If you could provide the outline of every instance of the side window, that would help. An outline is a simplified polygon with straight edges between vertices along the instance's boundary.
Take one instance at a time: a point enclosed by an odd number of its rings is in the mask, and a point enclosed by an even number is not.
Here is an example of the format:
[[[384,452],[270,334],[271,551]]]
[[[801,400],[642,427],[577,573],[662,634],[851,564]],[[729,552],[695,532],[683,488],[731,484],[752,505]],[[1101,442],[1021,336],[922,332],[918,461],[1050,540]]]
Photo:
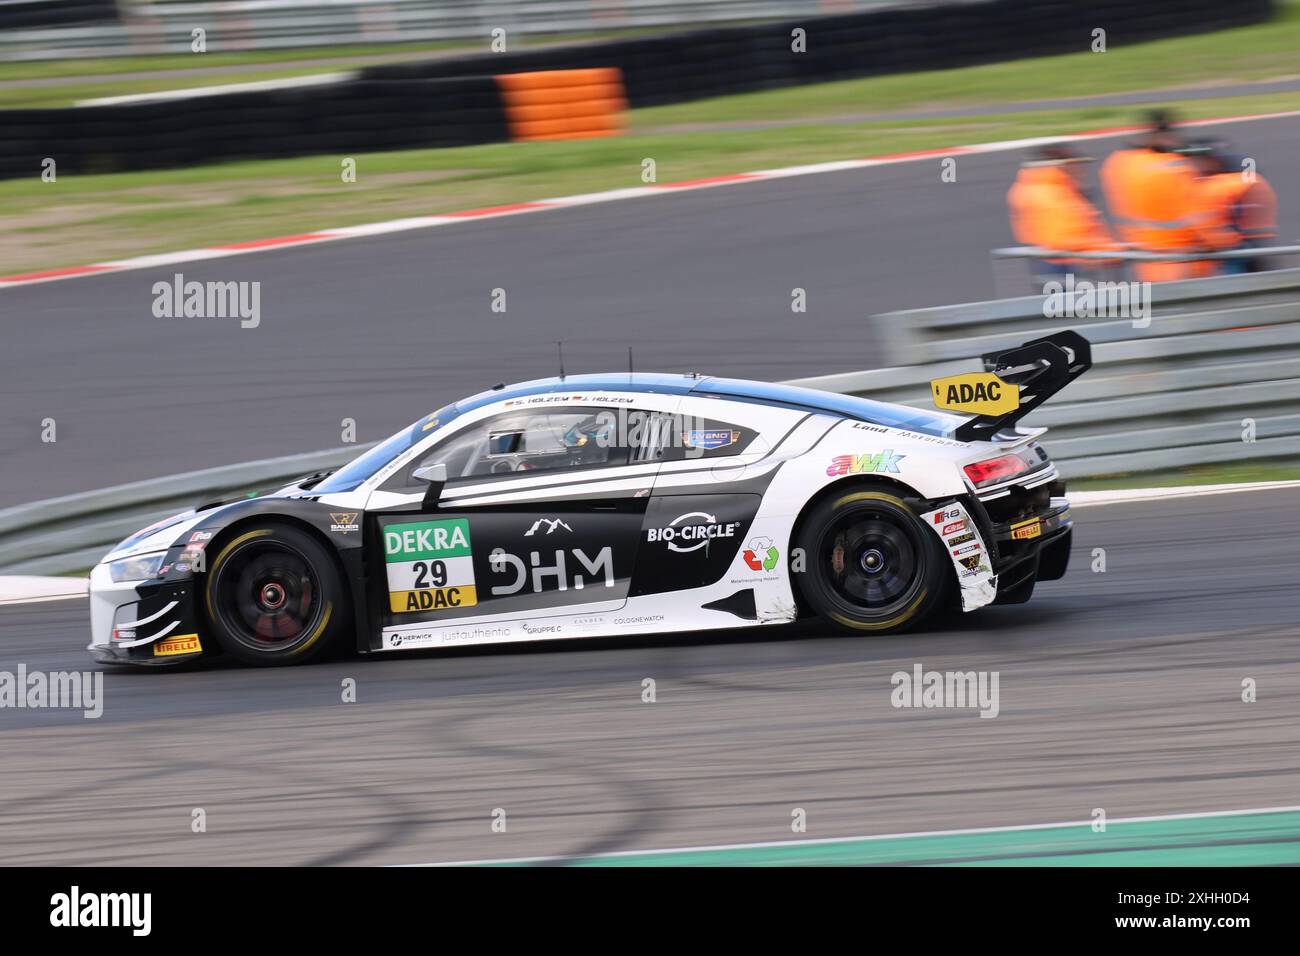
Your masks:
[[[664,436],[666,440],[661,461],[675,461],[727,457],[740,454],[750,446],[757,434],[754,430],[716,420],[690,416],[672,415],[672,427]]]
[[[509,412],[489,417],[436,444],[428,453],[397,473],[385,486],[389,491],[417,485],[410,475],[417,468],[432,464],[446,463],[449,481],[481,479],[562,469],[612,467],[629,463],[629,450],[620,437],[613,410],[595,406],[556,406]]]

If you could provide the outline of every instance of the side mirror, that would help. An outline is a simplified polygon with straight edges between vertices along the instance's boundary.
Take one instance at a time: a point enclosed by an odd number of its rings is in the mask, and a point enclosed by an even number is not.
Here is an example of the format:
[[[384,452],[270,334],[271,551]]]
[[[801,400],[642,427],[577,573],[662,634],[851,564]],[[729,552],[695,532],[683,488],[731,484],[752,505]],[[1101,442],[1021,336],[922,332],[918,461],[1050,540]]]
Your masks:
[[[424,509],[431,510],[437,503],[448,478],[447,467],[443,462],[424,466],[416,469],[411,475],[414,479],[428,483],[423,502]]]

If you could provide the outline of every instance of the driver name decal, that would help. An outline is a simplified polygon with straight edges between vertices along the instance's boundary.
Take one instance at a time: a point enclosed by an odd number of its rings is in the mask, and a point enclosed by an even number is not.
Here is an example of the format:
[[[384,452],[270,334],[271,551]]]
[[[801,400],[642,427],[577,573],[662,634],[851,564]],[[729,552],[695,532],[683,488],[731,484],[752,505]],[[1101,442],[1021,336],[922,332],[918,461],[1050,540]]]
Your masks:
[[[383,532],[384,549],[391,611],[395,613],[443,610],[477,605],[477,599],[468,520],[463,518],[388,525]]]

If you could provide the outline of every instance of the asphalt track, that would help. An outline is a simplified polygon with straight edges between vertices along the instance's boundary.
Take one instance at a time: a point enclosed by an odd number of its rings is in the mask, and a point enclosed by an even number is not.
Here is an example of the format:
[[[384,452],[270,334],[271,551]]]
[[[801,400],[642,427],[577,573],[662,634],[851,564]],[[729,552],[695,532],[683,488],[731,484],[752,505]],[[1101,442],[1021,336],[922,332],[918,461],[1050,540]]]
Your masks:
[[[938,160],[781,179],[278,251],[0,290],[0,319],[6,332],[0,354],[0,453],[5,458],[0,507],[176,472],[341,445],[341,419],[355,419],[359,443],[379,439],[439,405],[496,383],[556,373],[555,342],[563,338],[569,371],[620,370],[632,345],[638,368],[779,379],[871,367],[881,354],[862,320],[873,312],[991,298],[996,290],[987,250],[1010,241],[1003,200],[1021,155],[1008,152],[960,156],[956,183],[940,182]],[[236,320],[163,320],[152,316],[153,284],[179,271],[188,279],[262,282],[262,321],[257,329],[241,329]],[[1300,161],[1295,152],[1295,118],[1227,125],[1223,130],[1254,158],[1279,191],[1283,239],[1300,237]],[[791,289],[806,289],[808,313],[791,314]],[[506,289],[507,313],[490,312],[492,289]],[[57,443],[40,441],[45,418],[57,421]],[[658,157],[660,181],[673,180],[671,157]]]
[[[1300,644],[1297,640],[1297,491],[1284,489],[1079,508],[1073,565],[1064,580],[1044,585],[1026,606],[985,609],[913,635],[871,639],[830,637],[814,625],[679,638],[648,637],[359,660],[274,671],[107,672],[103,717],[87,721],[79,712],[0,709],[0,864],[374,864],[549,856],[791,839],[791,809],[807,810],[808,839],[1084,820],[1098,807],[1117,817],[1294,805],[1300,788]],[[0,671],[89,668],[84,600],[0,608]],[[918,663],[928,670],[996,670],[1000,676],[1000,714],[984,720],[973,710],[902,710],[890,706],[891,675]],[[1275,861],[1297,837],[1294,814],[1280,828],[1248,837]],[[357,703],[340,702],[344,678],[357,680]],[[206,810],[207,832],[191,833],[191,812]],[[656,680],[657,702],[640,700],[644,678]],[[493,833],[491,813],[506,810],[506,833]],[[1247,677],[1257,684],[1257,702],[1240,700]],[[1106,572],[1092,571],[1096,548],[1105,549]]]

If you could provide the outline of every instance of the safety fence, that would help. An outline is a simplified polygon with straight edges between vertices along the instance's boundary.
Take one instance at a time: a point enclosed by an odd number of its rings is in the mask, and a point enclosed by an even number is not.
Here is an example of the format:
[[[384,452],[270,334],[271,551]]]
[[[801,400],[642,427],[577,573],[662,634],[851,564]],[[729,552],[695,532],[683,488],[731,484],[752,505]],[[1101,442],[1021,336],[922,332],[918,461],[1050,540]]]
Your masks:
[[[1209,252],[1190,249],[1177,252],[1154,252],[1130,248],[1103,252],[1086,252],[1029,246],[992,249],[995,295],[1005,295],[1009,289],[1027,289],[1031,292],[1041,292],[1045,283],[1053,278],[1039,265],[1045,261],[1066,261],[1076,278],[1094,281],[1125,281],[1139,277],[1135,267],[1142,263],[1197,263],[1209,261],[1220,263],[1219,269],[1225,274],[1251,272],[1295,266],[1300,258],[1300,245],[1272,245],[1265,248],[1255,246]],[[1004,266],[1012,267],[1013,275]]]
[[[224,0],[217,2],[114,0],[5,0],[0,5],[0,29],[16,28],[0,34],[0,60],[191,53],[194,28],[204,28],[208,52],[218,52],[357,44],[363,45],[489,39],[493,30],[504,30],[507,46],[531,37],[699,26],[823,14],[828,6],[843,11],[919,2],[915,0],[753,0],[521,0],[262,0]]]
[[[0,50],[9,44],[11,38],[21,34],[46,36],[60,28],[65,29],[74,26],[83,28],[72,32],[110,32],[114,27],[118,13],[116,0],[3,0],[0,4]],[[103,24],[98,30],[84,30],[87,24]]]
[[[893,367],[797,380],[794,384],[931,408],[929,380],[982,369],[978,356],[1069,327],[1092,341],[1094,368],[1024,420],[1022,425],[1051,427],[1044,443],[1066,477],[1149,471],[1204,463],[1300,455],[1300,269],[1153,285],[1148,317],[1047,319],[1044,295],[874,315],[875,339],[887,346]],[[205,501],[258,487],[277,487],[307,473],[341,466],[368,446],[349,447],[188,473],[0,510],[0,573],[63,573],[91,567],[114,543],[156,519]]]
[[[1128,43],[1159,36],[1202,31],[1261,20],[1271,13],[1271,0],[1091,0],[953,0],[946,4],[891,6],[850,14],[802,18],[584,44],[536,48],[379,65],[330,78],[168,99],[55,109],[0,110],[0,177],[37,176],[52,158],[60,171],[93,173],[171,167],[211,161],[479,144],[510,139],[505,98],[497,78],[514,74],[595,69],[618,71],[627,103],[633,108],[848,78],[957,66],[1085,49],[1098,23]]]

